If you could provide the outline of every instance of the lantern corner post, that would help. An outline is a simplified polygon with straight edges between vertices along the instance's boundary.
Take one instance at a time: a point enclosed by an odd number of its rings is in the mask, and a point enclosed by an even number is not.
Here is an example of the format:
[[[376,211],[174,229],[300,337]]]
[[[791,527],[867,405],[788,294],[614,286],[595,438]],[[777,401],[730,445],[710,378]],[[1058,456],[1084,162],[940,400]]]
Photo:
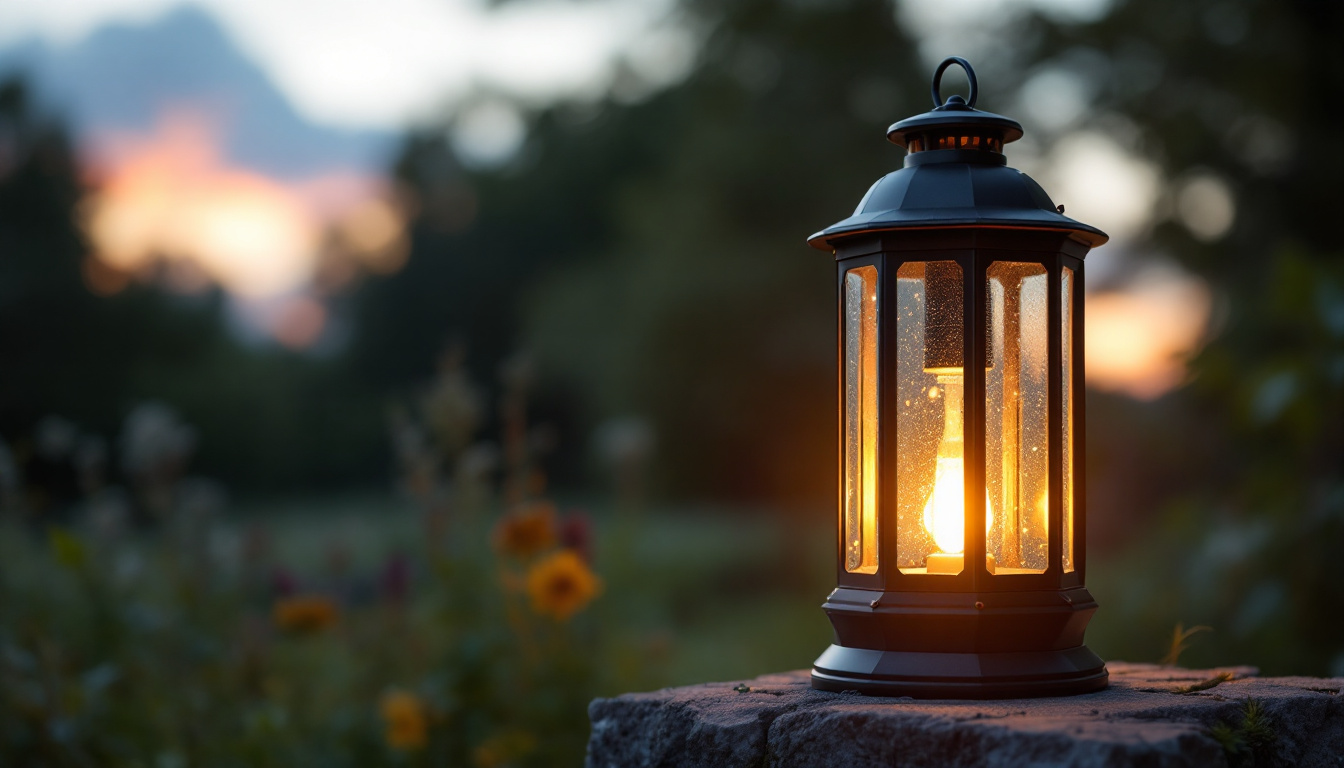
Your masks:
[[[1086,582],[1087,550],[1087,521],[1088,517],[1086,483],[1086,387],[1082,385],[1085,380],[1085,333],[1084,268],[1082,258],[1077,258],[1074,265],[1074,285],[1071,297],[1072,305],[1072,373],[1075,384],[1073,409],[1074,417],[1073,429],[1074,499],[1074,556],[1076,560],[1075,571],[1065,585],[1082,587]]]
[[[963,410],[965,450],[964,466],[965,532],[966,567],[970,570],[973,591],[984,592],[990,588],[995,564],[988,550],[988,523],[992,522],[986,479],[986,369],[989,362],[986,344],[990,341],[986,310],[987,293],[986,288],[987,256],[978,250],[965,257],[963,311],[965,403]]]

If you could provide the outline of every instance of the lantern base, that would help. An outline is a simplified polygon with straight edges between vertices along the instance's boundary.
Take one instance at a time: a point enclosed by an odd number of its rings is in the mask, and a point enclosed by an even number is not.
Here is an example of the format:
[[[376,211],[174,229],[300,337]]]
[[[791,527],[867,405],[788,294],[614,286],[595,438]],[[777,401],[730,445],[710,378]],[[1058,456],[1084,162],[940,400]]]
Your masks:
[[[1109,676],[1103,661],[1085,646],[1062,650],[995,653],[943,653],[869,650],[832,645],[814,663],[811,679],[813,689],[835,692],[855,691],[868,696],[908,697],[927,699],[1001,699],[1076,695],[1106,689]]]

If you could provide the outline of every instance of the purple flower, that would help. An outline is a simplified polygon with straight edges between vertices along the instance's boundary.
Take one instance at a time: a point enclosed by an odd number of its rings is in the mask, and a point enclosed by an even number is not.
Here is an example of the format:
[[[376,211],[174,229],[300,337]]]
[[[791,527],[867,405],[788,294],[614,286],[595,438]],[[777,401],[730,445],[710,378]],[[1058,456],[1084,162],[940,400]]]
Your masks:
[[[398,603],[402,602],[408,597],[410,588],[410,563],[403,553],[395,553],[388,558],[383,567],[380,577],[380,588],[383,598],[388,601]]]
[[[277,598],[283,598],[292,596],[296,594],[299,586],[297,580],[291,572],[282,567],[276,567],[272,572],[271,582],[273,594]]]
[[[591,520],[587,514],[582,512],[572,512],[564,517],[559,526],[559,539],[562,545],[577,552],[586,563],[591,564],[593,553],[593,528]]]

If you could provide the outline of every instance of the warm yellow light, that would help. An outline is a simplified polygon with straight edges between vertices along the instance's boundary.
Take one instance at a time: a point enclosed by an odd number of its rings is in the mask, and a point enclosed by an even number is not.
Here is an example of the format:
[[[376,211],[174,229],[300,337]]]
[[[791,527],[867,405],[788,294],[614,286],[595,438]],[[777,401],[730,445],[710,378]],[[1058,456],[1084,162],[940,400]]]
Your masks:
[[[964,462],[961,457],[949,458],[938,457],[934,489],[924,508],[923,523],[940,551],[950,554],[960,554],[964,547]],[[985,526],[987,536],[992,527],[993,513],[987,494],[985,510]]]
[[[963,552],[964,536],[964,463],[962,458],[941,458],[937,459],[937,469],[934,489],[924,508],[923,522],[938,548],[944,553],[955,554]]]
[[[856,573],[876,573],[878,565],[878,423],[877,270],[872,265],[849,270],[845,279],[845,441],[844,446],[845,478],[844,527],[846,549],[845,570]]]
[[[962,400],[963,384],[961,375],[942,374],[937,377],[942,387],[945,413],[944,434],[938,449],[934,488],[924,508],[923,524],[942,553],[960,554],[964,547],[964,525],[965,515],[964,492],[965,488],[962,425]],[[985,510],[986,535],[991,529],[993,516],[987,494]],[[930,397],[937,397],[935,388],[930,390]]]

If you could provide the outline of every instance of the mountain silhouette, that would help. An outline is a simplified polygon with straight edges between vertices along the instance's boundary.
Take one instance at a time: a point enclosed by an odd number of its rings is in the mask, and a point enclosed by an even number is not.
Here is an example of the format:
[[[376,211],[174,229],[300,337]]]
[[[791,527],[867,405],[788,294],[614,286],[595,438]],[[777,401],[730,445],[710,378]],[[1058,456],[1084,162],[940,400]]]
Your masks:
[[[79,137],[88,137],[107,130],[147,134],[165,110],[184,107],[204,112],[218,122],[221,154],[231,163],[277,177],[299,177],[343,169],[367,171],[381,169],[396,139],[392,133],[344,129],[315,123],[300,115],[262,69],[247,58],[208,12],[192,6],[180,6],[145,24],[114,23],[99,28],[77,43],[60,47],[34,37],[0,50],[0,80],[16,73],[27,78],[45,107],[66,119]]]

